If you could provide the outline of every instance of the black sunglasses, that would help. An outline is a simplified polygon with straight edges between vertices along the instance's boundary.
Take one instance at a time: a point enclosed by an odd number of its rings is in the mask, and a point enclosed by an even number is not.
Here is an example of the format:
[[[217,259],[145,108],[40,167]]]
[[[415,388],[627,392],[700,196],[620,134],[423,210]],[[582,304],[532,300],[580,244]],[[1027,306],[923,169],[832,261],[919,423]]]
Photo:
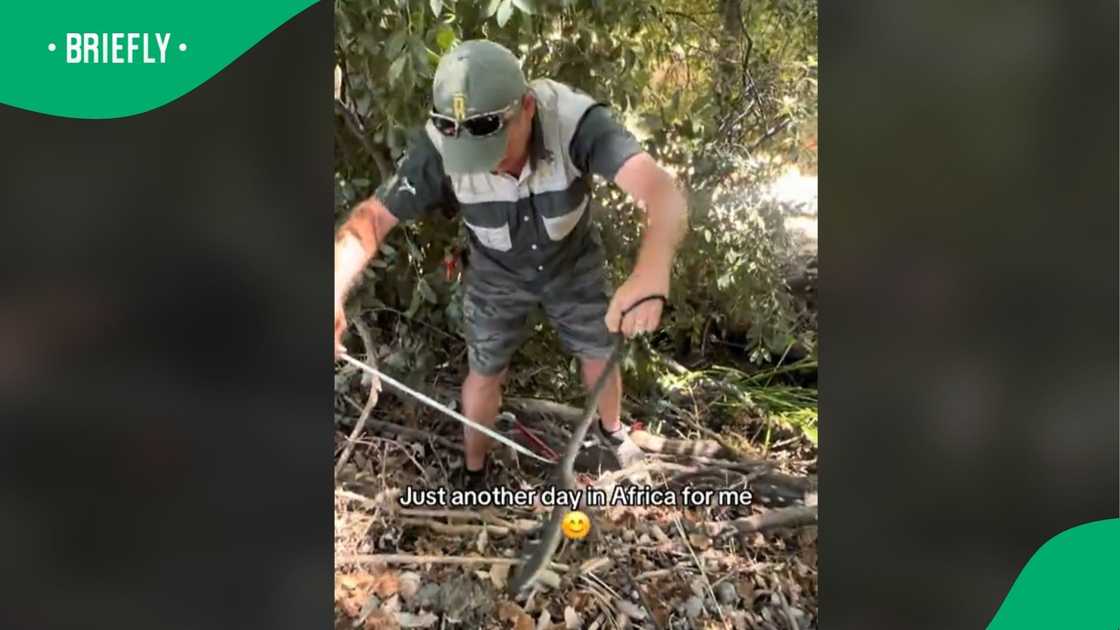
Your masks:
[[[464,130],[473,137],[486,137],[499,132],[512,117],[511,113],[519,104],[522,99],[520,99],[501,109],[476,115],[460,121],[433,110],[430,114],[430,118],[433,125],[443,136],[454,138],[459,136]]]

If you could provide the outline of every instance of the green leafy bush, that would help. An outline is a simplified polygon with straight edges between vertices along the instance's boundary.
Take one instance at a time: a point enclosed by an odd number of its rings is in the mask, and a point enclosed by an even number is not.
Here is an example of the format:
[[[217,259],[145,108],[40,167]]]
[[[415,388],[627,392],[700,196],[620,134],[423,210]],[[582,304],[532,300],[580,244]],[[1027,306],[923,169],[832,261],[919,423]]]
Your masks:
[[[394,161],[405,147],[406,131],[420,124],[430,104],[430,79],[440,57],[461,40],[484,37],[500,42],[522,57],[527,75],[565,81],[609,103],[658,161],[675,171],[689,194],[691,229],[675,267],[672,304],[655,346],[678,356],[703,353],[713,337],[740,360],[763,364],[781,357],[794,343],[812,352],[812,324],[784,286],[780,234],[757,190],[773,173],[772,163],[796,163],[809,170],[815,168],[816,73],[816,3],[788,0],[742,2],[668,0],[541,2],[526,0],[336,0],[337,42],[336,223],[391,175]],[[441,366],[458,369],[466,363],[461,333],[461,285],[446,274],[443,262],[449,251],[466,246],[465,236],[454,218],[436,218],[396,229],[347,306],[352,316],[366,317],[375,333],[381,361],[395,371],[421,378]],[[638,242],[640,214],[615,188],[598,185],[594,204],[616,284],[628,274]],[[574,397],[578,392],[576,373],[551,333],[534,334],[521,352],[515,384]],[[640,354],[630,358],[632,380],[643,370]]]

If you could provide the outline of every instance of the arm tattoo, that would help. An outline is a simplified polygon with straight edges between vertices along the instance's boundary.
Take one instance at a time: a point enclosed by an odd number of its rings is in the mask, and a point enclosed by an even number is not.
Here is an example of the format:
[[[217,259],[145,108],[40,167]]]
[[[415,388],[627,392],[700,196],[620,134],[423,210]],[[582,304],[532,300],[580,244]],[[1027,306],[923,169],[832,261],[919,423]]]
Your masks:
[[[356,207],[336,236],[335,242],[339,244],[346,236],[350,235],[356,238],[366,252],[372,253],[377,245],[377,223],[372,204],[364,202]]]

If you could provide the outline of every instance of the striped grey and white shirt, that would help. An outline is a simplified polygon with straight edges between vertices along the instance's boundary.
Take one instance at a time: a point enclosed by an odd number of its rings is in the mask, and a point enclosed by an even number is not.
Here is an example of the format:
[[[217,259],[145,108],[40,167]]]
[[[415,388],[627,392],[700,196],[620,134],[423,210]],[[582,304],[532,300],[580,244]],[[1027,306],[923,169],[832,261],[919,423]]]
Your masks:
[[[592,174],[612,180],[623,163],[642,149],[634,136],[614,119],[605,105],[563,84],[543,78],[529,84],[538,102],[531,130],[530,158],[520,177],[497,173],[449,174],[444,171],[438,149],[443,137],[428,124],[410,145],[394,176],[376,195],[399,221],[412,221],[443,207],[457,211],[468,229],[471,245],[470,274],[494,285],[509,281],[525,287],[542,287],[558,275],[602,265],[602,248],[588,211]]]

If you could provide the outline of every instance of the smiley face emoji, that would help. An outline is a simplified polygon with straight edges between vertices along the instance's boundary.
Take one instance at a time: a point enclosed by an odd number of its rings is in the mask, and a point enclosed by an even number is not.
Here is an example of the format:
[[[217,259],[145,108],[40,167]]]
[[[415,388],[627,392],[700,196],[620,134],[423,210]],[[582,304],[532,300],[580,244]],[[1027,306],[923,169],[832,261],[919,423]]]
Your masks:
[[[577,540],[583,539],[588,535],[591,526],[590,521],[587,515],[580,511],[573,511],[566,514],[562,522],[562,530],[565,536],[570,539]]]

